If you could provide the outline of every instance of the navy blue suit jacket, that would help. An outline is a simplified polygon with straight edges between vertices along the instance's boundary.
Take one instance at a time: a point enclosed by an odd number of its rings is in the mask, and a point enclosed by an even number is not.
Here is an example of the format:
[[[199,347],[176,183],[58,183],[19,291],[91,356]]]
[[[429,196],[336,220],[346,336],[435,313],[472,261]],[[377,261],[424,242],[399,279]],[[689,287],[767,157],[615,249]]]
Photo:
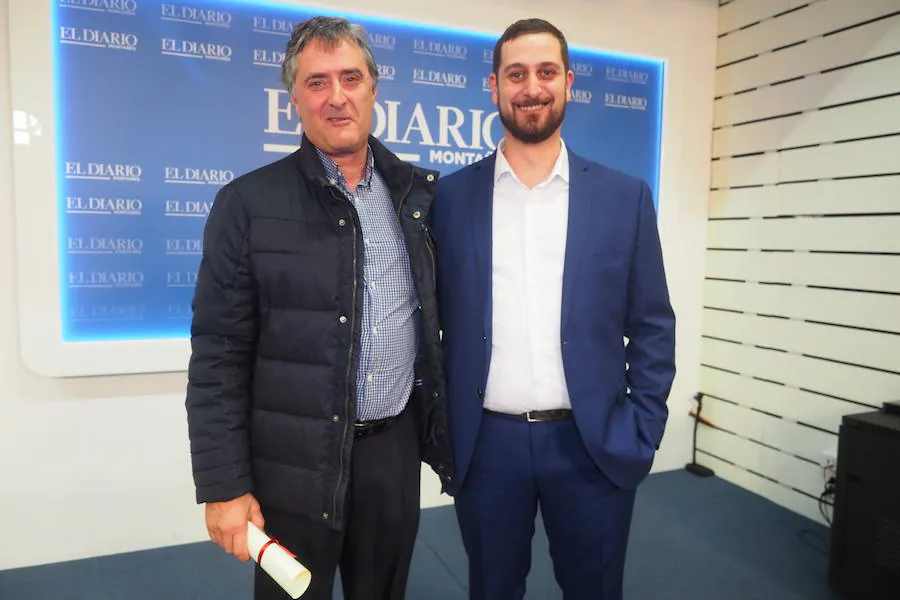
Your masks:
[[[569,150],[570,176],[569,213],[563,282],[560,338],[566,382],[577,426],[586,446],[597,466],[619,487],[634,488],[646,477],[661,441],[668,413],[666,402],[675,373],[675,318],[670,304],[651,190],[642,181],[579,157]],[[451,495],[460,489],[470,465],[481,420],[492,346],[492,200],[495,154],[441,179],[431,211],[431,224],[436,244],[438,295],[443,334],[450,432],[457,477],[443,488]]]

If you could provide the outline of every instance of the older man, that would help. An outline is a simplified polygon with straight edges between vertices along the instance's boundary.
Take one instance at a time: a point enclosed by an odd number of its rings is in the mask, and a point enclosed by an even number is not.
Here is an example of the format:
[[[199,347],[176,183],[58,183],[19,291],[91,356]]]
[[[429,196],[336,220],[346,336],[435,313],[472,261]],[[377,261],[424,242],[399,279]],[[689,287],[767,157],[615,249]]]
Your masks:
[[[299,150],[281,160],[239,177],[219,192],[208,219],[195,297],[187,408],[197,502],[206,503],[206,522],[211,539],[242,560],[247,560],[246,527],[250,520],[290,549],[312,572],[312,584],[303,600],[331,599],[335,569],[340,566],[345,599],[403,599],[419,520],[419,466],[424,459],[448,483],[451,472],[434,284],[434,251],[425,224],[438,175],[400,161],[370,135],[378,72],[364,30],[341,18],[317,17],[296,26],[287,47],[282,76],[305,132]],[[284,593],[257,568],[255,600],[285,598]]]

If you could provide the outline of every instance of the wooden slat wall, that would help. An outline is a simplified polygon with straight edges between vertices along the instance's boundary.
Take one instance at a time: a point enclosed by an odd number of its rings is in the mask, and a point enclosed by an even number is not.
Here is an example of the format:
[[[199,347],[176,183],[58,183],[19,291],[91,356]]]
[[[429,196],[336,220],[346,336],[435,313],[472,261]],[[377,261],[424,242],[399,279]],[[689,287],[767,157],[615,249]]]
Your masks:
[[[718,56],[701,369],[701,389],[707,399],[704,413],[716,426],[700,428],[697,459],[724,477],[806,516],[822,522],[816,497],[823,491],[822,453],[836,450],[838,429],[843,415],[873,410],[887,400],[900,398],[900,0],[720,0]]]

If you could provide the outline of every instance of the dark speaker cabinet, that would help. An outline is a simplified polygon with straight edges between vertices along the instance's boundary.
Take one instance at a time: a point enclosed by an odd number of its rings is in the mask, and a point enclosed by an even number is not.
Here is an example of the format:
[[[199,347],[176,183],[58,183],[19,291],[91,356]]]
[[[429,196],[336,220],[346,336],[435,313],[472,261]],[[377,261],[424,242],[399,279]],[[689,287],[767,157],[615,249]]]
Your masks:
[[[829,563],[829,581],[832,588],[850,600],[900,600],[900,415],[880,411],[867,413],[845,416],[840,427]]]

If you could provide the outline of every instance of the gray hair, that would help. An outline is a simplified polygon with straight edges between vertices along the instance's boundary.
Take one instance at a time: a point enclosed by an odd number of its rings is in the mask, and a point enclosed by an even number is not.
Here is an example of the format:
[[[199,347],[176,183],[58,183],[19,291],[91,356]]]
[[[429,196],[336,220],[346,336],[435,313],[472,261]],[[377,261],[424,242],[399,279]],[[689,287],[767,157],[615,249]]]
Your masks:
[[[328,49],[332,49],[338,46],[342,41],[348,41],[355,44],[363,53],[370,75],[373,80],[373,86],[377,83],[379,75],[372,50],[369,44],[365,29],[360,25],[351,23],[345,18],[320,16],[311,18],[295,26],[287,46],[281,72],[282,83],[291,95],[293,92],[297,70],[297,56],[311,41],[319,41]]]

